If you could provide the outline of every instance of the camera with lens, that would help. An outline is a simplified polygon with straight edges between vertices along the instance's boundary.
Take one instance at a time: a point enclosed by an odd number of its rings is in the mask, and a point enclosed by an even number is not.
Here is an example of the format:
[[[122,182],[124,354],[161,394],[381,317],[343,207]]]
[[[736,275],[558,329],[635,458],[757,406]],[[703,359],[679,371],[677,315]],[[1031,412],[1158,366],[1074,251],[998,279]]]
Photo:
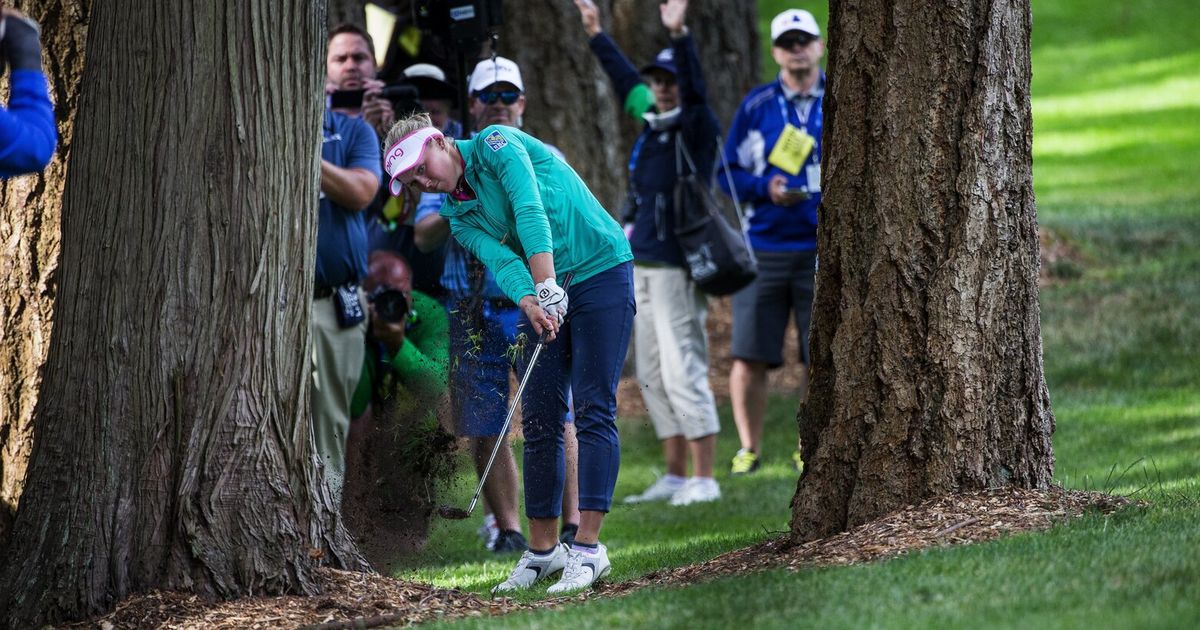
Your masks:
[[[422,110],[419,100],[420,95],[416,86],[406,83],[386,85],[380,92],[379,97],[391,101],[396,117],[405,117],[413,112]],[[330,94],[330,107],[336,109],[360,109],[363,105],[365,92],[364,88],[354,90],[336,90]]]
[[[409,313],[410,307],[405,296],[401,291],[381,284],[369,294],[368,299],[373,304],[375,315],[385,322],[392,323],[401,323]]]

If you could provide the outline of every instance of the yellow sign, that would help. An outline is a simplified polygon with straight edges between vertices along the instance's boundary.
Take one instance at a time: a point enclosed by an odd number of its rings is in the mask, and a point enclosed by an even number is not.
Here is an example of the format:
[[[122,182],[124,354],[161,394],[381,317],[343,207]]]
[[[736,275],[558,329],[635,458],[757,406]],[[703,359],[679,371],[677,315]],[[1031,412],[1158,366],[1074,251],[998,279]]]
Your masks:
[[[815,140],[812,136],[789,123],[784,129],[768,157],[768,162],[791,175],[798,175],[802,167],[815,146]]]

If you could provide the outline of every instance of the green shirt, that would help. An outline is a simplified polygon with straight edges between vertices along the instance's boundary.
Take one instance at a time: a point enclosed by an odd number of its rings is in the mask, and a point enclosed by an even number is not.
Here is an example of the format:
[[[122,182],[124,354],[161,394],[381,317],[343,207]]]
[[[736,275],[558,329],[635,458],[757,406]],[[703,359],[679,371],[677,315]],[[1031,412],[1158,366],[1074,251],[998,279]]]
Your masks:
[[[628,242],[620,226],[595,198],[581,179],[567,163],[553,154],[540,140],[512,127],[493,125],[484,129],[472,139],[455,141],[465,163],[465,177],[478,199],[459,201],[448,195],[439,213],[448,219],[455,239],[480,259],[493,273],[504,292],[515,302],[527,295],[534,295],[534,283],[526,262],[533,254],[552,253],[556,273],[560,278],[568,272],[574,272],[574,282],[578,283],[632,258]]]
[[[357,418],[363,414],[372,400],[372,391],[383,400],[396,396],[407,397],[418,403],[417,407],[435,408],[438,398],[447,390],[449,344],[447,315],[441,303],[422,293],[413,290],[412,297],[414,315],[410,314],[410,325],[401,348],[394,356],[387,356],[387,350],[379,343],[369,338],[361,376],[351,404],[351,418]]]

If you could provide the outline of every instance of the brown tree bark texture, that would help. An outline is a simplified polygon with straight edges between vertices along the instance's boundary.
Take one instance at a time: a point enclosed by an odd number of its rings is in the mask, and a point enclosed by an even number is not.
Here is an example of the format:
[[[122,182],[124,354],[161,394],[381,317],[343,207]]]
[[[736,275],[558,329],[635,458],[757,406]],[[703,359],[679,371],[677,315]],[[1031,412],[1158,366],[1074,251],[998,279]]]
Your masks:
[[[42,30],[44,65],[56,111],[60,139],[56,155],[43,174],[20,177],[0,182],[0,204],[4,205],[0,221],[0,265],[0,547],[4,541],[22,489],[33,438],[31,421],[40,380],[40,367],[44,363],[49,345],[60,243],[59,223],[67,160],[73,135],[73,119],[78,100],[90,0],[65,0],[34,2],[27,0],[12,5],[39,22]]]
[[[925,497],[956,490],[997,486],[1046,487],[1051,481],[1053,416],[1043,372],[1038,295],[1038,238],[1031,170],[1030,7],[1028,0],[922,2],[911,0],[844,0],[831,2],[829,80],[825,103],[824,198],[819,227],[819,266],[812,332],[812,386],[798,416],[806,468],[792,503],[794,539],[806,541],[850,528]]]
[[[338,567],[365,568],[319,480],[308,415],[308,326],[313,272],[322,68],[318,54],[324,29],[318,5],[304,0],[259,0],[217,5],[197,0],[169,3],[120,0],[98,5],[92,21],[71,168],[63,203],[62,254],[55,329],[34,421],[36,436],[28,477],[0,580],[0,610],[7,611],[6,625],[18,627],[101,612],[129,593],[151,588],[180,589],[214,597],[316,591],[311,572],[317,555]]]

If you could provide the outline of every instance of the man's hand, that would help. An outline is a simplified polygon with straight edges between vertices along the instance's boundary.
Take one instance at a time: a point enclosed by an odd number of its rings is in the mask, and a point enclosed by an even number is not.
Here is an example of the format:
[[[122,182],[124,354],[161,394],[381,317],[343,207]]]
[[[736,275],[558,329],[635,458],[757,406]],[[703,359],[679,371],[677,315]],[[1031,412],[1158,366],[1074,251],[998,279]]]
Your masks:
[[[395,121],[395,115],[392,104],[389,100],[380,97],[382,90],[385,86],[384,82],[374,79],[364,81],[364,89],[362,115],[363,119],[374,128],[381,137],[385,137]]]
[[[518,305],[532,324],[535,334],[540,335],[547,330],[547,342],[553,341],[556,337],[558,329],[558,323],[556,319],[548,316],[539,304],[538,300],[533,295],[525,295],[521,300]]]
[[[799,203],[805,199],[805,195],[801,193],[791,193],[787,192],[787,178],[779,173],[772,177],[769,183],[768,189],[770,200],[776,205],[785,207],[794,205]]]
[[[372,335],[384,345],[393,356],[402,348],[405,338],[407,317],[400,322],[388,322],[375,315],[373,305],[371,305],[371,321]]]
[[[684,24],[688,4],[688,0],[668,0],[660,4],[660,14],[663,26],[667,29],[672,38],[679,38],[686,34],[686,28]]]
[[[576,5],[580,12],[581,19],[583,26],[590,38],[602,32],[598,9],[592,0],[574,0]]]
[[[536,297],[540,306],[548,316],[556,320],[558,326],[562,323],[567,311],[568,299],[566,291],[557,285],[555,278],[550,277],[535,286]]]

